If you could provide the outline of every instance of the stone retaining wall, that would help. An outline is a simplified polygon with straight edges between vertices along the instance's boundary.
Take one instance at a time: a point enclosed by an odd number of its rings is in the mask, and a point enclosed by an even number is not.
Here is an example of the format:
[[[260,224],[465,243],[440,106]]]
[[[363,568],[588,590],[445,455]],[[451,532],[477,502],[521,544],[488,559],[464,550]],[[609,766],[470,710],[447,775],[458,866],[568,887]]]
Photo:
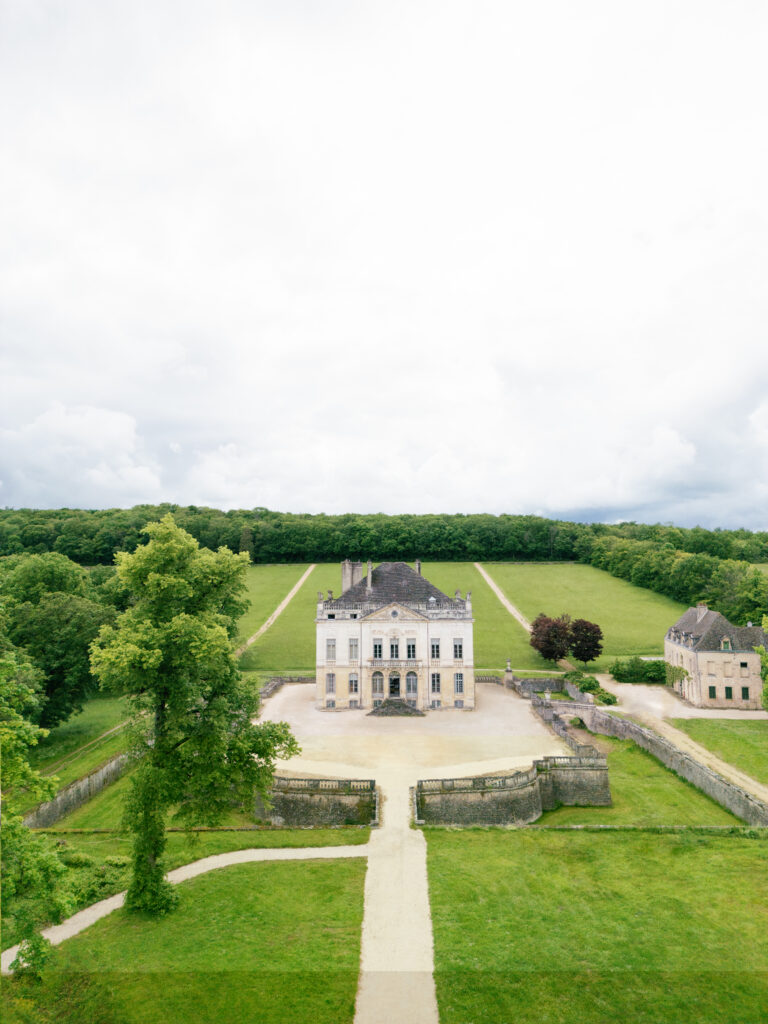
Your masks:
[[[581,705],[576,712],[591,731],[623,739],[628,739],[655,756],[666,766],[695,786],[733,814],[752,825],[768,825],[768,805],[697,761],[665,738],[630,720],[610,714],[593,706]],[[552,702],[559,711],[572,710],[563,702]]]
[[[262,687],[259,695],[262,700],[270,697],[280,688],[287,683],[315,683],[315,677],[271,677]]]
[[[543,812],[564,805],[611,805],[611,799],[606,759],[598,755],[594,757],[549,757],[536,761],[530,769],[504,776],[427,780],[420,780],[414,790],[414,812],[416,824],[465,825],[523,825],[537,820]]]
[[[268,808],[260,797],[255,799],[254,812],[256,818],[269,821],[273,825],[292,827],[324,827],[346,825],[373,826],[378,825],[378,799],[374,780],[305,779],[282,777],[275,777]]]
[[[129,754],[120,754],[86,776],[64,787],[53,799],[42,804],[24,817],[23,823],[32,828],[41,828],[50,826],[94,797],[106,786],[115,781],[126,772],[133,759]]]

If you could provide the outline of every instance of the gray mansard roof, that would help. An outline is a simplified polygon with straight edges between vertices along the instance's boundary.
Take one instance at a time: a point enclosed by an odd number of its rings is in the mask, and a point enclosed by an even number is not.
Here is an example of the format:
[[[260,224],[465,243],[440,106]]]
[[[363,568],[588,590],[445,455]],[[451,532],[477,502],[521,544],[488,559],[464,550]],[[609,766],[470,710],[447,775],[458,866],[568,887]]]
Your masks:
[[[444,607],[448,605],[460,609],[465,609],[465,601],[451,599],[426,579],[404,562],[386,562],[373,569],[371,576],[371,590],[367,590],[367,577],[346,590],[339,598],[324,603],[325,609],[343,608],[362,604],[383,606],[395,602],[406,605],[426,602],[433,597],[437,605]]]
[[[701,608],[689,608],[668,632],[669,639],[684,644],[693,650],[703,652],[721,650],[721,641],[725,638],[730,639],[734,651],[752,651],[755,646],[768,644],[768,635],[759,627],[754,626],[740,627],[733,625],[721,613],[707,609]]]

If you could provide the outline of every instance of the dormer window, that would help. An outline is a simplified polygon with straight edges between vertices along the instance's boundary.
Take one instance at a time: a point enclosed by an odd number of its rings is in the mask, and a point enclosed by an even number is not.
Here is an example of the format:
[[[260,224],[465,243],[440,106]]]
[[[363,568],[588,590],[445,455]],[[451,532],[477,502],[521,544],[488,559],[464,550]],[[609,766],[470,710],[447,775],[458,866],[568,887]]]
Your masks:
[[[721,640],[721,650],[726,651],[731,651],[732,649],[731,640],[726,637]]]

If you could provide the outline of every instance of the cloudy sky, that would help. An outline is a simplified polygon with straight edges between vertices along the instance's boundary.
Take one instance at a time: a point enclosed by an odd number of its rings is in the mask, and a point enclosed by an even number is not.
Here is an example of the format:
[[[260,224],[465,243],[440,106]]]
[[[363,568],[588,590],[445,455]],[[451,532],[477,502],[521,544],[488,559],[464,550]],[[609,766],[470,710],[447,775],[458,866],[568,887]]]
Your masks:
[[[768,5],[762,0],[541,0],[209,0],[2,0],[0,32],[1,161],[0,178],[0,506],[101,507],[160,501],[296,511],[524,511],[573,518],[768,528]]]

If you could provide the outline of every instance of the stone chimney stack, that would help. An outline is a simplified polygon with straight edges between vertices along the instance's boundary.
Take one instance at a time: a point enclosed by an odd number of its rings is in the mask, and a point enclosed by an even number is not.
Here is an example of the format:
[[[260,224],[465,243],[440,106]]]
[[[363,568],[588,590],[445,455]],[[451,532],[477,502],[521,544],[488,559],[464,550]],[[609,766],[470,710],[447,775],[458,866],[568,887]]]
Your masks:
[[[341,594],[345,593],[352,585],[353,565],[347,557],[341,564],[342,575],[341,578]]]
[[[363,569],[362,562],[358,561],[352,563],[352,584],[353,586],[362,581],[363,575]]]
[[[420,559],[416,559],[415,564],[415,568],[417,573],[420,575],[422,574],[422,568],[421,561]]]
[[[369,593],[372,589],[372,574],[373,568],[372,561],[369,559],[367,562],[367,573],[366,588]]]
[[[696,610],[697,614],[696,618],[697,624],[705,616],[708,610],[707,605],[700,601],[697,605]]]

